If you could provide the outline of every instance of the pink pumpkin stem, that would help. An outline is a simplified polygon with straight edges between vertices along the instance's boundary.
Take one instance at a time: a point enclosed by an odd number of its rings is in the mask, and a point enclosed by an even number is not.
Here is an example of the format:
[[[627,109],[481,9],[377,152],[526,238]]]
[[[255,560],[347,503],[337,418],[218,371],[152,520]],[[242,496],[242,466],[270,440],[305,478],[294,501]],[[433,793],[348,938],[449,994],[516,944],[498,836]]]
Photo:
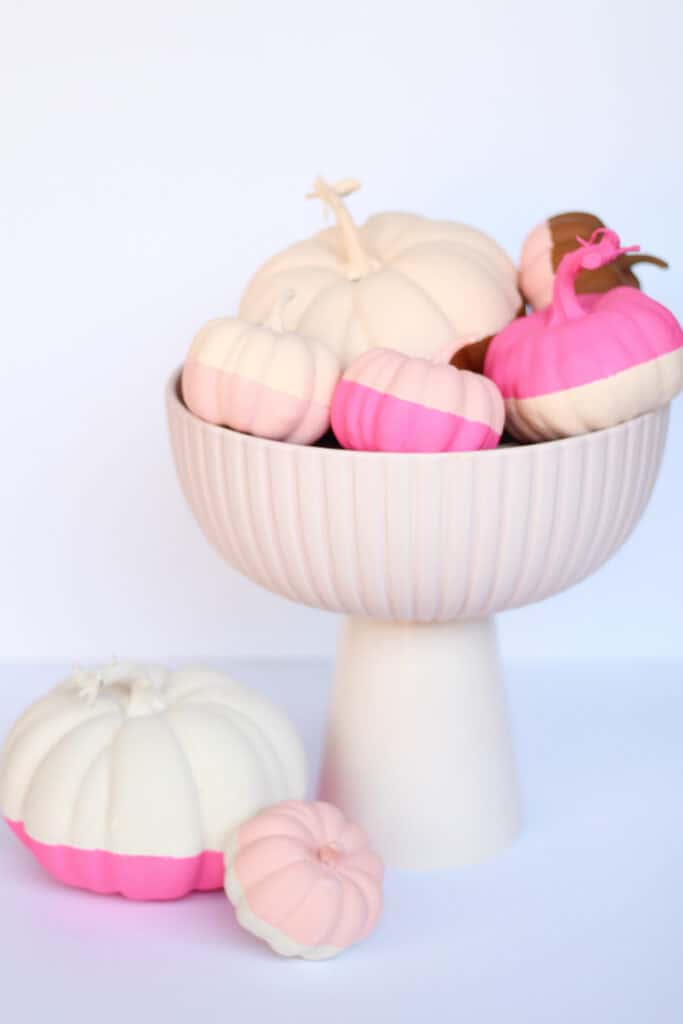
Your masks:
[[[639,246],[621,247],[619,236],[612,230],[605,228],[598,228],[588,240],[577,236],[579,248],[566,254],[562,259],[557,270],[554,283],[553,298],[550,308],[549,326],[554,326],[562,322],[579,319],[585,315],[585,310],[577,297],[575,289],[575,282],[578,275],[582,270],[595,269],[615,260],[620,254],[639,251]]]
[[[334,867],[339,861],[341,859],[342,853],[337,843],[331,842],[324,845],[319,849],[318,854],[319,860],[328,867]]]

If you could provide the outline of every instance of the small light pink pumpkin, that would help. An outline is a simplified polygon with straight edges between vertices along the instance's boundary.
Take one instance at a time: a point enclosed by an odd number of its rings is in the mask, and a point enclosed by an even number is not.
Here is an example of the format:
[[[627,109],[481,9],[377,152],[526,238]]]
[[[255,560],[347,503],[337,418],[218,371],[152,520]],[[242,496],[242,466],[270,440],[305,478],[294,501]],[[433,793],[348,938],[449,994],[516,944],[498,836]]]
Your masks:
[[[521,441],[540,441],[572,436],[616,425],[668,403],[683,387],[683,331],[671,311],[631,286],[617,287],[603,293],[577,295],[573,284],[581,270],[599,268],[638,247],[621,248],[618,236],[608,229],[597,229],[588,241],[579,238],[579,248],[564,255],[555,277],[552,303],[545,309],[513,322],[493,339],[486,356],[484,372],[499,386],[505,401],[507,430]]]
[[[383,863],[369,847],[367,836],[360,827],[347,821],[337,807],[325,802],[285,801],[263,811],[234,831],[228,843],[225,858],[226,867],[225,890],[244,929],[265,941],[279,954],[313,960],[329,959],[368,936],[376,926],[382,910]]]
[[[268,439],[300,444],[314,443],[328,430],[330,401],[341,371],[338,358],[324,342],[283,330],[283,308],[295,295],[291,291],[282,296],[264,325],[256,325],[234,318],[221,318],[210,321],[199,331],[191,346],[182,373],[182,394],[188,409],[203,420]]]
[[[432,360],[407,356],[390,349],[371,349],[360,357],[346,370],[334,394],[331,411],[332,429],[343,447],[357,450],[392,452],[449,452],[494,448],[498,442],[504,424],[504,407],[497,387],[480,374],[458,369],[447,363],[453,350]]]

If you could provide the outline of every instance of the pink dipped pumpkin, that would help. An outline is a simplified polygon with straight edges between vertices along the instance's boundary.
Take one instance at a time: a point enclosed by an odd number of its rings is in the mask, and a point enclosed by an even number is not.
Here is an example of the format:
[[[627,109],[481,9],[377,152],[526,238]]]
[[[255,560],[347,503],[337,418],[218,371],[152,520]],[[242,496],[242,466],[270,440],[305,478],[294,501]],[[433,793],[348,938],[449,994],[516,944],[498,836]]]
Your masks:
[[[498,444],[504,421],[504,407],[497,387],[485,377],[467,370],[459,370],[439,357],[433,360],[409,357],[390,349],[371,349],[354,362],[345,372],[334,394],[331,411],[332,429],[343,447],[358,450],[392,452],[450,452],[491,448]]]
[[[522,441],[539,441],[571,436],[608,427],[653,410],[671,400],[683,387],[683,331],[671,311],[631,286],[617,287],[603,293],[577,295],[574,286],[580,271],[597,269],[638,247],[621,248],[618,236],[608,229],[597,229],[588,241],[579,238],[579,248],[563,257],[555,277],[552,303],[545,309],[510,324],[492,342],[485,361],[485,372],[499,387],[505,400],[507,429]]]
[[[243,928],[265,941],[279,954],[313,960],[329,958],[367,937],[375,927],[382,910],[383,863],[369,847],[367,837],[360,827],[347,821],[338,809],[326,802],[285,801],[262,812],[236,829],[229,841],[225,856],[226,870],[225,889]]]
[[[301,444],[313,443],[328,430],[330,401],[340,374],[339,358],[323,342],[284,330],[282,319],[283,307],[295,296],[292,291],[282,295],[265,324],[257,325],[234,318],[222,318],[210,321],[199,331],[192,344],[182,372],[182,391],[184,400],[191,412],[209,422],[263,438]]]

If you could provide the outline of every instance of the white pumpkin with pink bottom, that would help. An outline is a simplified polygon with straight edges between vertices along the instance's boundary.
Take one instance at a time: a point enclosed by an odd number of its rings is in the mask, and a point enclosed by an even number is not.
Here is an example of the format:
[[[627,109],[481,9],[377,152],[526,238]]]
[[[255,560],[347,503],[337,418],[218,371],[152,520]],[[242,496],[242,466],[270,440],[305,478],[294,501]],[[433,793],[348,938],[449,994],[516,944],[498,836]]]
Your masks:
[[[63,883],[101,893],[119,893],[133,899],[175,899],[195,890],[217,889],[223,887],[225,843],[231,830],[271,802],[304,796],[306,781],[305,757],[300,742],[285,716],[268,701],[218,672],[194,668],[171,672],[159,667],[111,666],[93,672],[77,672],[27,709],[7,737],[0,761],[0,809],[8,824],[48,872]]]

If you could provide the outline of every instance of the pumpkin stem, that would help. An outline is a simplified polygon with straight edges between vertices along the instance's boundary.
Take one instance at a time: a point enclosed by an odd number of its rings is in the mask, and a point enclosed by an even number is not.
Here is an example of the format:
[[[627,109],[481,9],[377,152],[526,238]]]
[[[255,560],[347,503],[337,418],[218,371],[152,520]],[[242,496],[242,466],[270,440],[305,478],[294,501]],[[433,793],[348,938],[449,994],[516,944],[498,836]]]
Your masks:
[[[623,258],[623,263],[629,268],[635,264],[643,262],[652,264],[664,269],[670,268],[668,262],[655,256],[638,252],[626,253]]]
[[[638,251],[639,246],[621,247],[619,236],[608,228],[597,228],[588,240],[577,236],[578,248],[564,255],[558,267],[554,283],[553,298],[549,311],[549,324],[554,325],[569,320],[578,319],[585,315],[585,310],[577,297],[574,285],[578,274],[585,269],[595,269],[615,260],[622,254]]]
[[[160,711],[165,708],[165,703],[151,674],[142,667],[114,662],[110,665],[89,671],[78,669],[68,682],[78,690],[79,696],[89,704],[93,704],[105,688],[118,688],[126,698],[123,706],[127,715],[132,716]]]
[[[318,851],[318,859],[324,864],[329,867],[335,867],[342,855],[342,852],[338,844],[333,841],[322,846]]]
[[[350,280],[355,281],[369,274],[377,265],[364,246],[359,230],[341,198],[361,188],[360,182],[354,179],[345,179],[335,185],[331,185],[318,175],[314,183],[313,190],[305,198],[318,198],[326,204],[335,216],[338,231],[346,258],[347,270]]]
[[[265,321],[264,325],[279,333],[285,333],[286,329],[284,322],[284,312],[286,307],[295,297],[296,292],[292,289],[287,289],[276,299],[269,315]]]

